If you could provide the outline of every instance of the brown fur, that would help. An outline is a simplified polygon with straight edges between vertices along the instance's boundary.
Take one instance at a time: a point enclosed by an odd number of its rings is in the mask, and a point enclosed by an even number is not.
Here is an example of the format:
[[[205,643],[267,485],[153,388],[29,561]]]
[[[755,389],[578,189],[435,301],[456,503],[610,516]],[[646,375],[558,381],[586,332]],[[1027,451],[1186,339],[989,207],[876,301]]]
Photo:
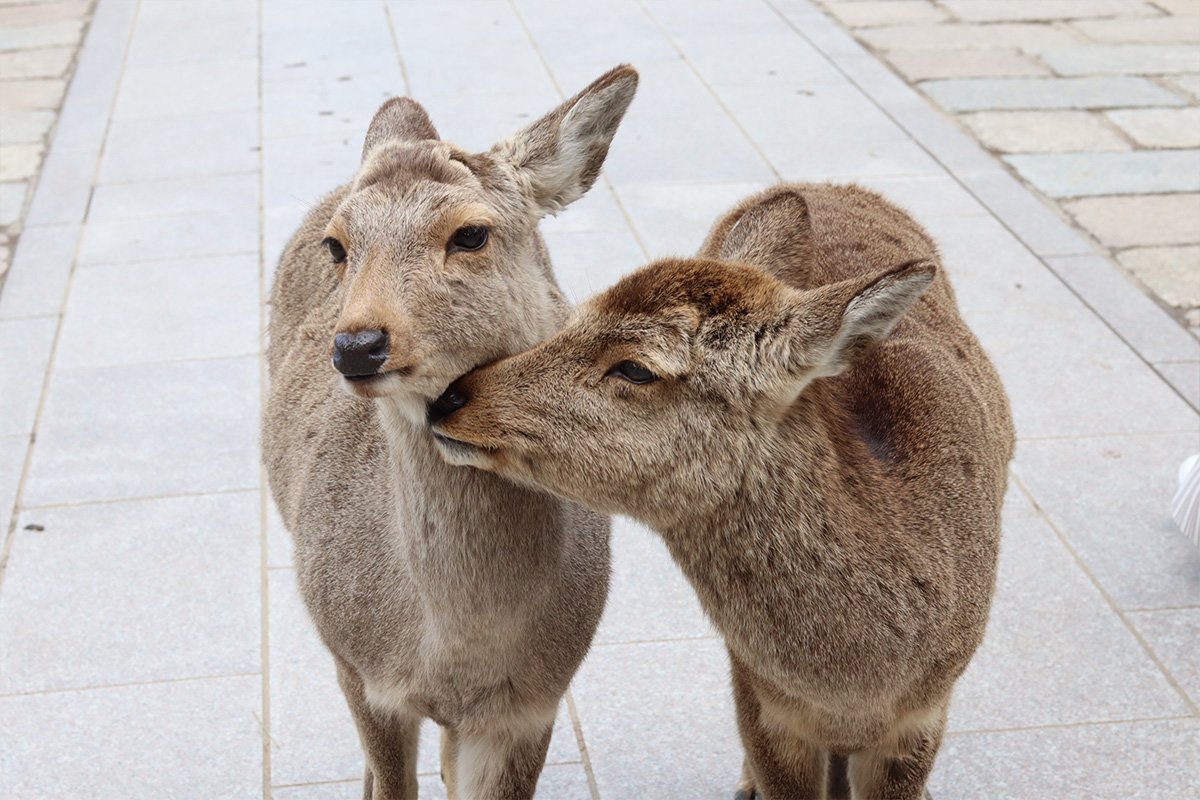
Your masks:
[[[591,186],[636,87],[636,72],[624,66],[612,71],[542,119],[485,153],[471,154],[440,140],[421,106],[404,97],[387,102],[372,122],[356,180],[330,194],[309,215],[284,252],[273,287],[268,359],[271,383],[262,428],[264,458],[274,499],[294,541],[299,588],[325,645],[330,649],[366,755],[366,798],[416,797],[416,732],[423,717],[444,727],[443,770],[451,796],[478,798],[530,797],[540,773],[558,702],[590,645],[606,596],[609,571],[608,520],[590,511],[489,474],[450,467],[439,457],[424,428],[425,407],[458,375],[476,365],[529,347],[554,332],[569,314],[536,226],[540,217],[577,199]],[[350,383],[336,374],[329,361],[335,334],[381,329],[391,336],[384,371],[376,378]],[[487,225],[491,235],[476,252],[452,251],[446,243],[464,225]],[[332,236],[344,244],[348,258],[337,265],[321,240]]]
[[[910,217],[870,191],[854,186],[779,186],[743,202],[717,223],[696,260],[667,259],[641,269],[578,309],[564,330],[532,350],[470,373],[453,385],[468,403],[433,427],[448,461],[477,466],[545,488],[603,511],[627,513],[649,524],[662,536],[728,644],[739,726],[749,763],[741,789],[754,785],[766,798],[845,796],[847,780],[858,798],[920,798],[942,735],[951,689],[983,637],[993,587],[1007,466],[1015,443],[1007,399],[988,357],[961,319],[932,240]],[[611,372],[626,359],[650,368],[659,380],[636,386]]]

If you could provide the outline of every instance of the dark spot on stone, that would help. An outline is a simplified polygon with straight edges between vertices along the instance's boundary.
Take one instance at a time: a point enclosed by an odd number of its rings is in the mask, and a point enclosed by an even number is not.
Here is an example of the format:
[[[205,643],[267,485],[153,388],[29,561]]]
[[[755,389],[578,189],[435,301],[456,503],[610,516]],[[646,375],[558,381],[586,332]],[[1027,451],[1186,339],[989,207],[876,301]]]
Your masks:
[[[40,532],[45,530],[44,526],[36,523],[32,523],[25,526],[24,530]]]

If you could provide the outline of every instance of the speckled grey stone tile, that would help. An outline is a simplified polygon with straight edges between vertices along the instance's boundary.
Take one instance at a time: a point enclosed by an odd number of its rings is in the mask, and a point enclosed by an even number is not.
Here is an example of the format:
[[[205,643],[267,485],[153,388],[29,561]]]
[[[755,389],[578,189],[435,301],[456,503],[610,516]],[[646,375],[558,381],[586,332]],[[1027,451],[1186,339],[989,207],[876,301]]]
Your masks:
[[[45,374],[49,364],[58,324],[58,317],[40,317],[31,319],[0,321],[0,383],[5,389],[0,395],[0,436],[5,436],[32,433],[38,408],[43,392]]]
[[[558,282],[569,300],[577,303],[606,288],[647,261],[633,234],[626,228],[625,230],[548,233],[544,235]]]
[[[802,84],[718,87],[717,91],[722,101],[753,140],[762,144],[789,145],[796,149],[833,149],[828,146],[840,142],[844,150],[848,135],[860,146],[872,146],[910,141],[906,133],[858,89],[843,82],[835,84]],[[702,172],[695,179],[706,177]]]
[[[27,227],[22,233],[0,295],[0,320],[45,315],[56,315],[60,312],[81,234],[81,226],[77,224]]]
[[[259,245],[259,224],[257,214],[243,211],[224,211],[212,213],[166,215],[88,223],[85,228],[79,254],[79,264],[106,264],[257,252]]]
[[[258,57],[257,7],[233,0],[207,0],[204,4],[166,2],[144,3],[139,9],[135,34],[128,51],[128,65],[133,68],[193,61],[226,60]]]
[[[60,371],[76,368],[250,355],[259,352],[259,283],[257,254],[95,267],[80,270],[75,278],[59,342],[56,366]]]
[[[30,441],[29,436],[0,436],[0,524],[7,525],[16,499]]]
[[[1048,264],[1147,361],[1180,361],[1200,359],[1200,342],[1125,277],[1121,270],[1099,256],[1048,258]]]
[[[259,176],[255,171],[239,174],[169,179],[157,181],[100,184],[94,190],[88,212],[88,223],[171,214],[192,214],[236,210],[250,217],[257,217],[259,201]]]
[[[85,797],[95,800],[123,800],[134,797],[186,800],[197,797],[233,799],[257,796],[262,788],[261,678],[253,676],[175,682],[0,698],[0,715],[5,721],[6,736],[0,737],[0,774],[4,774],[4,794],[12,800]]]
[[[661,538],[643,526],[625,517],[613,517],[612,553],[613,571],[608,599],[595,642],[600,643],[620,643],[719,636],[704,615],[693,590],[674,562]]]
[[[1189,708],[1130,631],[1077,564],[1047,523],[1039,518],[1007,518],[1005,523],[997,586],[986,638],[956,687],[948,727],[949,731],[988,730],[1185,715]]]
[[[1095,798],[1103,800],[1154,800],[1191,795],[1200,784],[1200,761],[1194,757],[1200,738],[1200,720],[1192,719],[1068,727],[1037,730],[950,736],[943,743],[928,787],[936,800],[1025,800],[1029,798]]]
[[[1173,609],[1149,612],[1134,612],[1126,614],[1170,674],[1194,703],[1200,704],[1200,650],[1196,647],[1200,639],[1200,606],[1191,608]]]
[[[1189,431],[1196,427],[1196,413],[1089,310],[1064,303],[1063,307],[1013,308],[971,314],[968,320],[998,369],[1011,401],[1018,437],[1033,438]]]
[[[700,183],[694,182],[617,184],[616,190],[651,258],[658,258],[668,255],[692,255],[699,249],[709,230],[719,217],[747,196],[766,188],[774,181],[763,180],[751,182]]]
[[[1036,253],[1042,257],[1062,255],[1093,255],[1094,247],[1016,179],[997,166],[992,170],[975,172],[955,173],[968,189],[1001,221]]]
[[[258,530],[255,492],[24,511],[21,515],[0,601],[0,694],[9,694],[258,672],[260,668]]]
[[[265,84],[263,91],[263,134],[266,138],[352,134],[361,141],[374,114],[386,100],[405,91],[398,70],[375,74],[354,73],[348,81],[345,76],[300,82],[294,81]]]
[[[79,149],[53,148],[43,163],[25,222],[28,226],[58,225],[82,222],[86,215],[100,151],[98,141],[88,147]]]
[[[675,42],[697,68],[709,84],[716,87],[737,86],[763,86],[772,87],[832,85],[845,85],[845,77],[815,48],[792,31],[781,26],[778,31],[744,33],[727,31],[719,34],[677,36]]]
[[[274,786],[272,792],[272,800],[361,800],[363,796],[363,790],[362,779],[327,783],[315,783],[286,786]],[[432,787],[428,788],[422,782],[419,795],[423,800],[427,797],[427,793],[432,794]]]
[[[1200,450],[1200,430],[1189,433],[1022,442],[1013,468],[1037,501],[1120,608],[1139,609],[1200,605],[1200,551],[1178,531],[1169,513],[1169,503],[1175,491],[1178,467],[1186,457]],[[1129,392],[1133,401],[1125,413],[1139,416],[1151,413],[1136,390]]]
[[[692,641],[595,646],[575,680],[573,692],[585,742],[601,797],[669,797],[686,787],[689,798],[728,798],[737,782],[742,764],[742,750],[736,729],[725,648],[718,638]]]
[[[1200,361],[1192,361],[1190,362],[1156,363],[1154,367],[1176,390],[1196,408],[1200,410]]]
[[[258,58],[196,61],[131,67],[125,70],[113,112],[113,119],[126,119],[197,114],[257,111],[259,106]]]
[[[25,506],[34,506],[258,488],[260,477],[258,441],[259,409],[259,361],[257,357],[167,363],[149,370],[139,365],[73,369],[52,377],[24,496]]]
[[[259,112],[250,112],[112,120],[99,175],[99,182],[128,182],[190,176],[255,171],[259,170]]]
[[[955,113],[980,110],[1073,108],[1105,108],[1186,105],[1183,99],[1145,78],[1121,76],[1117,77],[1049,78],[981,78],[934,80],[921,83],[920,88],[946,110]]]
[[[951,177],[945,174],[913,177],[907,176],[895,177],[869,176],[856,180],[858,184],[881,193],[886,199],[909,212],[920,224],[927,225],[930,219],[938,217],[967,217],[990,216],[986,209],[959,183]]]
[[[294,570],[271,570],[269,577],[270,608],[269,615],[271,710],[271,746],[272,782],[281,785],[362,779],[364,763],[353,719],[338,685],[334,661],[318,637],[297,590]]]
[[[583,764],[571,764],[569,765],[548,765],[542,770],[533,800],[591,800],[592,796]],[[447,794],[444,783],[438,774],[426,774],[419,777],[419,797],[423,800],[446,800]],[[307,795],[300,795],[302,799],[307,800]]]
[[[263,204],[269,208],[288,206],[307,211],[328,193],[352,180],[359,167],[363,142],[371,117],[367,115],[360,120],[360,130],[330,135],[299,136],[265,139],[263,146]]]

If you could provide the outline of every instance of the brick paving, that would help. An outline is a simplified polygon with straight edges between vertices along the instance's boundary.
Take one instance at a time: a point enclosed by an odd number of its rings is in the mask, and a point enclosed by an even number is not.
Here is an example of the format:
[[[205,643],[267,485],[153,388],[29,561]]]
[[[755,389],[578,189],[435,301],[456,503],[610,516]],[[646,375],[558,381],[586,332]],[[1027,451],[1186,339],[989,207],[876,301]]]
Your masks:
[[[1200,1],[1186,0],[816,0],[819,5],[947,113],[1090,236],[1145,289],[1189,325],[1200,328],[1200,262],[1194,258],[1200,239],[1200,217],[1194,211],[1200,187]],[[1134,226],[1123,220],[1133,198],[1152,197],[1157,214]],[[1188,233],[1169,242],[1176,250],[1162,248],[1160,225]],[[1084,196],[1099,198],[1082,204],[1069,199]],[[1116,151],[1131,151],[1129,156],[1110,155]]]
[[[283,245],[316,199],[354,175],[367,122],[385,97],[407,92],[424,103],[444,137],[485,149],[618,62],[633,62],[643,79],[596,188],[542,228],[566,294],[579,301],[652,257],[695,250],[717,213],[776,180],[854,180],[911,209],[938,240],[963,314],[995,361],[1012,400],[1019,441],[1007,499],[998,586],[987,638],[955,692],[948,733],[929,787],[931,798],[1166,798],[1200,793],[1200,551],[1176,530],[1167,511],[1180,461],[1200,449],[1200,340],[1138,287],[1155,286],[1167,302],[1196,260],[1197,192],[1063,197],[1057,206],[1103,237],[1106,250],[1060,217],[1012,172],[808,0],[170,0],[99,0],[30,197],[0,306],[0,794],[7,798],[257,798],[316,800],[361,797],[362,755],[331,664],[297,596],[290,543],[264,489],[257,444],[265,292]],[[729,797],[740,766],[724,650],[658,538],[621,517],[614,521],[612,590],[596,641],[563,706],[538,795],[543,798]],[[1149,137],[1186,142],[1170,116],[1116,118],[1088,109],[964,112],[997,141],[1028,142],[1047,114],[1071,116],[1048,153],[1016,149],[1012,155],[1070,155],[1074,135],[1108,144],[1101,157],[1187,152],[1139,145]],[[1046,42],[1080,44],[1083,21],[1026,22],[1017,1],[994,27],[1004,73],[1052,79],[1050,67],[1018,40],[1032,29]],[[965,2],[840,3],[880,27],[948,26],[978,6]],[[53,111],[67,81],[63,78],[0,80],[0,100]],[[939,63],[976,72],[989,62],[969,47],[906,63],[940,81]],[[433,726],[426,725],[419,760],[421,797],[442,797]],[[1195,7],[1194,3],[1102,3],[1154,21]],[[1180,98],[1196,75],[1170,76],[1130,76]],[[1171,36],[1164,27],[1140,27],[1140,38]],[[1046,2],[1064,16],[1080,4]]]
[[[0,291],[10,263],[12,252],[20,233],[32,187],[36,185],[42,162],[92,11],[94,0],[3,0],[0,4]]]

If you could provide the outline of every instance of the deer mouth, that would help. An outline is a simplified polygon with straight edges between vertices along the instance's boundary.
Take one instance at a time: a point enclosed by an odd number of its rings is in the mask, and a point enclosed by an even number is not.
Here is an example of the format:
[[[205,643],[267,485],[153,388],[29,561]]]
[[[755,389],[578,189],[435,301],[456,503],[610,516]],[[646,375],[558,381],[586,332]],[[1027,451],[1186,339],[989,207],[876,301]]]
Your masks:
[[[353,395],[366,398],[379,398],[397,394],[403,390],[405,383],[404,379],[411,375],[412,367],[397,368],[366,375],[342,375],[343,385],[347,392]]]

